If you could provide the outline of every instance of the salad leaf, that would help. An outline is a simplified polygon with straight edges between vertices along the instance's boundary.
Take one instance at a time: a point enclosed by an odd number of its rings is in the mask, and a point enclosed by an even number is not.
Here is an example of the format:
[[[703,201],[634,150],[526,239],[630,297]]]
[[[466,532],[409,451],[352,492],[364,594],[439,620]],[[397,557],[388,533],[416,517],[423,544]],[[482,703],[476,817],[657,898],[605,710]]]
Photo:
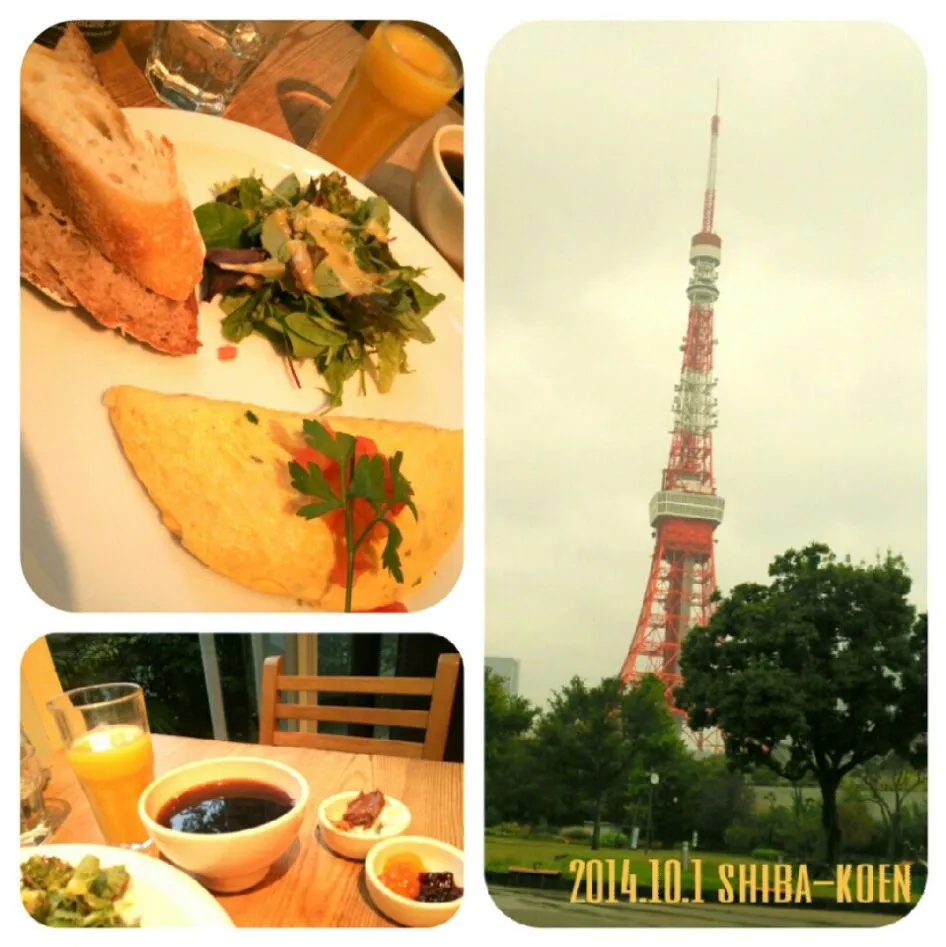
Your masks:
[[[221,324],[224,337],[231,342],[237,343],[252,334],[255,328],[254,321],[260,317],[256,312],[265,304],[267,294],[265,288],[246,298],[242,304],[227,315]]]
[[[280,201],[290,205],[297,203],[301,195],[301,185],[296,175],[292,173],[285,178],[273,189],[273,193]]]
[[[319,296],[323,298],[331,298],[345,295],[345,291],[337,275],[328,263],[323,261],[315,269],[313,276],[313,284]]]
[[[446,296],[442,293],[436,295],[432,294],[426,290],[415,280],[411,279],[408,284],[408,290],[414,302],[414,310],[421,319],[425,318],[435,307],[445,300]]]
[[[262,183],[260,179],[253,177],[248,177],[240,180],[237,186],[239,201],[242,208],[246,210],[257,210],[260,206],[263,196],[263,192]]]
[[[206,247],[217,247],[238,248],[245,245],[243,241],[244,232],[251,224],[250,217],[241,208],[220,202],[210,202],[197,207],[194,212],[198,227]]]
[[[379,391],[383,393],[390,391],[395,379],[406,367],[406,354],[404,350],[404,344],[396,335],[387,335],[381,341],[378,347],[378,374],[377,383]]]
[[[345,345],[348,337],[344,331],[328,328],[316,322],[303,312],[292,312],[283,317],[282,323],[289,335],[294,354],[300,357],[315,357],[326,347]],[[306,351],[311,348],[317,351]]]
[[[286,262],[284,251],[288,240],[279,220],[275,214],[270,214],[261,222],[260,241],[263,249],[275,260]]]

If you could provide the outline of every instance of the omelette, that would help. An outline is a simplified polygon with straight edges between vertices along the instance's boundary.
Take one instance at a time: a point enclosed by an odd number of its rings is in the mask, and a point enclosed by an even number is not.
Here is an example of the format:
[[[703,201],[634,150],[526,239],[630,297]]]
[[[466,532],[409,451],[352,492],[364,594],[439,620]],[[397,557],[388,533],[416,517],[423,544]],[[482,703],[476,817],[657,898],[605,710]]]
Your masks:
[[[103,399],[126,458],[158,510],[164,524],[189,552],[214,571],[255,591],[289,597],[324,611],[344,611],[345,588],[332,577],[336,556],[336,540],[329,525],[321,518],[307,520],[295,512],[309,500],[293,489],[289,468],[294,451],[304,448],[303,427],[304,415],[189,395],[170,395],[122,385],[108,390]],[[352,610],[365,611],[396,603],[428,582],[461,529],[463,510],[463,433],[416,423],[330,417],[331,430],[371,439],[385,457],[403,451],[402,474],[411,482],[418,518],[405,508],[393,518],[404,539],[399,549],[404,582],[399,584],[380,563],[383,541],[375,542],[371,565],[357,576],[353,588]]]

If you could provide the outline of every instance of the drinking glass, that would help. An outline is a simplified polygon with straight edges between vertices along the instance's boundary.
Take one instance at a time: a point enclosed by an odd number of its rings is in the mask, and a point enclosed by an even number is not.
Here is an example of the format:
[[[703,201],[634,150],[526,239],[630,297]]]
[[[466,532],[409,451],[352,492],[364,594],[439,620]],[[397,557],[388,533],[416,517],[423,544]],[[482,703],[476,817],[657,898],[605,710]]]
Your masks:
[[[340,94],[321,121],[314,148],[317,154],[355,178],[364,178],[398,147],[407,136],[446,105],[462,86],[462,68],[459,58],[446,41],[418,24],[402,22],[384,22],[379,25],[366,43]]]
[[[79,688],[69,691],[47,703],[65,744],[67,758],[85,793],[96,820],[108,844],[134,849],[145,849],[152,843],[138,815],[138,800],[143,791],[154,779],[154,757],[143,692],[136,683],[116,683]]]
[[[223,113],[233,97],[285,32],[289,24],[269,21],[162,21],[155,24],[150,51],[145,67],[145,74],[156,94],[165,103],[185,110],[218,115]]]
[[[36,754],[35,747],[21,729],[20,760],[20,846],[29,846],[41,844],[53,833],[43,796],[45,779],[43,771]]]

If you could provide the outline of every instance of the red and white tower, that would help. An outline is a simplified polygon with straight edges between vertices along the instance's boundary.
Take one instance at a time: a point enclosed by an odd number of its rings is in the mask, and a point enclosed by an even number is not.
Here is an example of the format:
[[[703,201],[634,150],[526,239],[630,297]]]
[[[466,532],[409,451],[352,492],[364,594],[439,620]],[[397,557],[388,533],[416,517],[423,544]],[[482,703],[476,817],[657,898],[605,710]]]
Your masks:
[[[665,684],[667,700],[675,714],[682,716],[673,706],[672,689],[682,681],[679,666],[680,647],[690,627],[707,624],[712,611],[711,598],[715,588],[714,532],[723,519],[724,500],[717,494],[713,470],[712,433],[716,425],[715,379],[713,373],[714,305],[718,296],[717,271],[721,258],[721,240],[714,232],[715,186],[719,124],[717,87],[716,109],[711,122],[710,157],[701,231],[691,239],[690,258],[693,270],[687,289],[690,305],[687,329],[682,346],[682,369],[673,404],[674,425],[668,463],[663,473],[661,487],[650,502],[650,519],[655,532],[655,546],[642,608],[621,676],[630,685],[646,674],[656,674]],[[692,733],[681,721],[682,734],[698,753],[719,752],[723,747],[720,733],[715,730]]]

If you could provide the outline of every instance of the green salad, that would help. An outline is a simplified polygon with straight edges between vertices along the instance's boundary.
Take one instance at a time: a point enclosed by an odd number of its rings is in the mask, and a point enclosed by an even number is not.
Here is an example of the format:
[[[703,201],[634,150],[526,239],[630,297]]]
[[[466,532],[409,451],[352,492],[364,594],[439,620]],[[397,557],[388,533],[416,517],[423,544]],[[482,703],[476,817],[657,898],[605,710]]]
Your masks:
[[[311,179],[305,186],[293,173],[271,188],[255,175],[233,180],[215,188],[215,200],[196,207],[195,217],[207,249],[202,298],[221,297],[223,336],[235,345],[255,332],[269,338],[287,359],[297,384],[293,359],[313,359],[323,379],[331,408],[341,404],[344,383],[359,374],[362,395],[369,376],[382,394],[390,391],[398,374],[409,372],[406,348],[408,342],[432,343],[435,338],[424,320],[445,297],[429,293],[418,282],[424,270],[401,264],[392,253],[389,204],[380,196],[361,201],[351,193],[343,176],[336,172]]]
[[[34,920],[46,926],[57,927],[140,927],[139,922],[126,922],[117,906],[127,890],[131,878],[123,866],[114,866],[103,870],[97,857],[87,855],[75,867],[58,858],[33,856],[21,865],[21,897],[23,905]]]

